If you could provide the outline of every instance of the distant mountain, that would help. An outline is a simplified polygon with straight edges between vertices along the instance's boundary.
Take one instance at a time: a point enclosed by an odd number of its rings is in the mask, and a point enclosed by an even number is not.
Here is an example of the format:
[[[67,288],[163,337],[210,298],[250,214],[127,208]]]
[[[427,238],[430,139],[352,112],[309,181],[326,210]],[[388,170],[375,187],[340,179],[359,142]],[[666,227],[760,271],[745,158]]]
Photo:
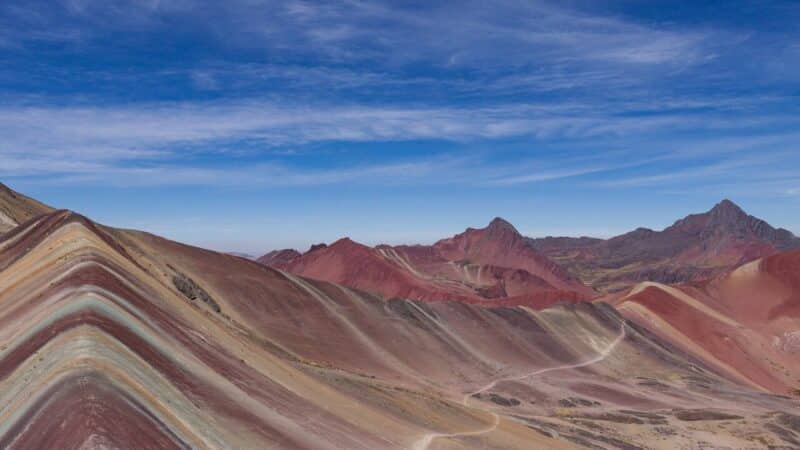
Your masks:
[[[536,251],[528,241],[511,224],[497,217],[484,229],[468,229],[464,232],[431,245],[398,246],[380,245],[373,248],[344,238],[328,246],[318,244],[302,255],[294,250],[273,251],[257,260],[267,265],[307,277],[334,282],[371,292],[381,296],[428,300],[458,300],[477,303],[520,304],[542,307],[561,301],[573,302],[590,298],[596,293],[555,263]]]
[[[524,270],[533,275],[541,278],[554,287],[563,290],[572,290],[591,295],[591,290],[587,288],[575,277],[545,256],[541,254],[508,222],[500,218],[495,218],[485,229],[469,229],[462,233],[451,238],[442,240],[434,244],[433,248],[447,260],[477,265],[487,265],[520,269]]]
[[[780,252],[800,248],[800,239],[787,230],[774,228],[764,221],[748,214],[730,200],[723,200],[707,212],[688,216],[661,231],[640,228],[628,233],[607,240],[587,238],[574,238],[552,237],[528,240],[534,248],[568,269],[594,288],[605,291],[615,291],[640,281],[651,281],[673,283],[708,278],[749,261]]]
[[[260,263],[271,266],[276,266],[285,264],[301,256],[301,253],[292,249],[287,249],[283,250],[275,250],[255,259]]]
[[[0,182],[0,233],[6,232],[18,225],[34,217],[53,211],[51,207],[14,191]]]

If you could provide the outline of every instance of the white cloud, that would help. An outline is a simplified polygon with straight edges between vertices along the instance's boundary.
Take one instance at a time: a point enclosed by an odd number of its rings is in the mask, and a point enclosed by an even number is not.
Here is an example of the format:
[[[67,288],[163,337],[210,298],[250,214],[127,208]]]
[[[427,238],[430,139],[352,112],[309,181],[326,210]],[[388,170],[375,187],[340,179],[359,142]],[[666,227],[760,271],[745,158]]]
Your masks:
[[[65,175],[56,177],[45,181],[61,184],[98,184],[122,186],[206,185],[255,187],[262,186],[291,186],[295,187],[328,185],[353,181],[364,182],[372,182],[385,177],[396,180],[420,177],[429,169],[425,161],[413,163],[339,168],[333,170],[295,169],[277,164],[259,164],[251,166],[220,169],[215,168],[168,165],[141,167],[106,167],[101,170],[78,171]]]
[[[38,39],[33,28],[52,30],[54,36],[73,37],[76,32],[84,39],[103,36],[120,29],[135,31],[157,29],[174,16],[225,44],[243,47],[262,47],[291,54],[309,54],[332,61],[385,60],[392,62],[426,61],[441,66],[449,64],[475,66],[490,60],[512,66],[531,62],[575,59],[641,65],[672,63],[684,64],[701,59],[706,54],[705,43],[711,33],[707,31],[675,30],[637,23],[617,17],[590,15],[569,8],[557,2],[529,1],[468,2],[463,5],[418,4],[411,7],[392,2],[354,2],[347,0],[320,2],[299,1],[279,2],[243,0],[232,0],[217,4],[196,0],[135,0],[111,2],[92,0],[64,0],[55,5],[34,3],[24,6],[5,5],[4,11],[22,25],[16,40]]]
[[[679,158],[668,165],[657,167],[657,172],[643,175],[626,174],[622,177],[593,183],[594,186],[627,188],[633,187],[663,186],[679,184],[685,187],[688,183],[700,181],[703,185],[712,185],[720,180],[729,181],[734,179],[741,184],[763,183],[764,178],[771,179],[775,178],[781,165],[791,161],[794,153],[779,151],[772,151],[756,154],[749,152],[741,152],[721,160],[716,158],[711,161],[700,162],[689,160],[683,164],[675,165],[681,162]],[[800,174],[794,170],[795,176]]]
[[[217,145],[220,151],[230,151],[230,144],[246,140],[257,141],[262,148],[301,145],[314,142],[339,141],[374,142],[426,139],[460,141],[478,139],[499,139],[529,135],[541,139],[581,139],[593,137],[632,135],[654,130],[743,128],[751,124],[749,117],[724,118],[705,115],[702,121],[682,114],[635,116],[592,112],[591,106],[583,107],[566,104],[546,105],[502,105],[494,107],[472,108],[307,105],[293,106],[267,102],[242,101],[235,102],[156,104],[98,107],[0,107],[0,133],[7,138],[0,145],[0,153],[7,155],[45,155],[57,152],[75,157],[96,160],[152,158],[161,154],[181,152],[174,147],[198,145]]]
[[[692,159],[696,155],[732,154],[754,149],[775,153],[775,148],[793,140],[795,134],[726,138],[717,143],[708,139],[659,144],[645,151],[626,150],[622,155],[602,149],[610,142],[624,142],[626,138],[640,139],[652,133],[706,130],[732,130],[740,133],[754,124],[758,128],[762,119],[739,115],[728,117],[706,113],[699,117],[676,113],[640,116],[623,114],[631,106],[623,105],[619,111],[593,111],[592,106],[568,103],[519,105],[515,104],[473,108],[310,105],[296,105],[254,100],[125,105],[121,106],[0,107],[0,134],[6,138],[0,143],[0,175],[21,177],[54,174],[63,182],[97,182],[118,177],[129,183],[169,184],[234,183],[239,183],[270,184],[262,180],[270,177],[276,185],[330,184],[360,178],[375,180],[382,176],[399,180],[412,169],[402,164],[414,164],[413,172],[452,182],[505,186],[583,176],[653,162],[654,158]],[[482,151],[471,151],[450,160],[410,160],[397,153],[397,162],[370,166],[332,168],[330,173],[290,170],[291,165],[277,163],[298,150],[318,143],[351,142],[374,143],[376,156],[381,142],[422,140],[449,141],[469,144],[474,148],[491,147],[491,143],[513,138],[531,142],[580,142],[594,158],[575,162],[561,156],[546,159],[556,164],[546,165],[520,161],[510,167],[469,159]],[[719,174],[731,168],[724,165],[660,173],[629,174],[627,179],[605,181],[604,186],[643,186]],[[191,162],[194,157],[226,153],[233,163],[237,157],[250,156],[273,164],[239,170],[208,169]],[[764,163],[760,155],[755,163]]]
[[[317,186],[352,182],[389,184],[404,183],[428,179],[435,170],[446,178],[450,170],[460,168],[463,161],[447,158],[429,158],[397,163],[341,166],[329,169],[294,167],[278,163],[262,163],[221,168],[184,165],[179,163],[139,165],[112,164],[108,161],[95,163],[81,162],[68,163],[60,160],[34,159],[15,159],[0,155],[0,177],[32,177],[38,183],[63,185],[70,184],[124,186],[147,186],[200,185],[253,187],[288,186],[292,187]]]
[[[501,186],[532,183],[546,181],[568,178],[595,173],[611,170],[615,167],[583,167],[579,168],[572,168],[549,170],[538,170],[531,173],[521,175],[509,176],[491,181],[490,184]]]

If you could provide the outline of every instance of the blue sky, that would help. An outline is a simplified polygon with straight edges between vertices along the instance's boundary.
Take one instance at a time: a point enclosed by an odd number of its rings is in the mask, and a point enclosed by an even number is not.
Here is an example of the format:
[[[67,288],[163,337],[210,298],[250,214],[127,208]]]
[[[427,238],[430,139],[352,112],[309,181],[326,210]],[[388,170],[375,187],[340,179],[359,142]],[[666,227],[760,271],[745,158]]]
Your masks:
[[[144,229],[198,245],[257,254],[276,247],[301,247],[346,235],[368,243],[428,242],[502,215],[528,235],[614,235],[642,225],[658,229],[689,212],[704,211],[726,196],[777,226],[800,232],[800,4],[792,1],[557,1],[432,2],[139,0],[111,2],[100,0],[0,2],[0,181],[57,206],[75,209],[108,224]]]

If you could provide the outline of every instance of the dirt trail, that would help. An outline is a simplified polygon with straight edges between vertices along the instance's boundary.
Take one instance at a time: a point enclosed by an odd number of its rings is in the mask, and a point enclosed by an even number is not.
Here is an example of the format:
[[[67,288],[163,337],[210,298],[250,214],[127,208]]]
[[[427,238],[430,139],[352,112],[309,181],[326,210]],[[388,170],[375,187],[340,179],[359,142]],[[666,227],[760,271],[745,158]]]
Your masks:
[[[584,361],[572,364],[542,369],[529,373],[521,375],[501,378],[495,380],[475,391],[465,394],[461,402],[465,406],[469,406],[469,399],[475,395],[488,391],[495,387],[498,383],[506,381],[516,381],[554,371],[574,369],[588,366],[597,363],[606,359],[626,336],[626,328],[624,322],[620,329],[620,334],[604,349],[594,358]],[[491,414],[493,419],[491,425],[480,429],[467,432],[451,433],[429,433],[425,435],[412,446],[410,450],[427,450],[431,443],[438,438],[452,438],[481,435],[492,432],[499,426],[501,416],[494,412],[481,409],[483,411]]]

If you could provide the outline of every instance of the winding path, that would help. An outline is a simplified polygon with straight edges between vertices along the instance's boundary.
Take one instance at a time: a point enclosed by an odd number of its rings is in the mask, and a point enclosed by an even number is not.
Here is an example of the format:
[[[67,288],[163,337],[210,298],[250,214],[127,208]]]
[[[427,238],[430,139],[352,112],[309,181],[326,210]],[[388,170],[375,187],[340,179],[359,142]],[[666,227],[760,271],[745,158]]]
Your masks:
[[[620,328],[620,334],[604,349],[596,356],[588,360],[573,364],[542,369],[529,373],[517,376],[507,377],[497,379],[489,383],[478,390],[465,394],[462,399],[461,404],[468,407],[470,398],[475,395],[485,392],[495,387],[498,383],[506,381],[516,381],[554,371],[574,369],[588,366],[599,362],[605,360],[618,345],[626,336],[626,329],[624,321]],[[493,420],[491,425],[474,431],[454,433],[428,433],[412,445],[411,450],[426,450],[433,441],[438,438],[449,438],[482,435],[494,431],[498,426],[500,422],[500,415],[494,412],[486,410],[480,410],[487,412],[493,416]]]

